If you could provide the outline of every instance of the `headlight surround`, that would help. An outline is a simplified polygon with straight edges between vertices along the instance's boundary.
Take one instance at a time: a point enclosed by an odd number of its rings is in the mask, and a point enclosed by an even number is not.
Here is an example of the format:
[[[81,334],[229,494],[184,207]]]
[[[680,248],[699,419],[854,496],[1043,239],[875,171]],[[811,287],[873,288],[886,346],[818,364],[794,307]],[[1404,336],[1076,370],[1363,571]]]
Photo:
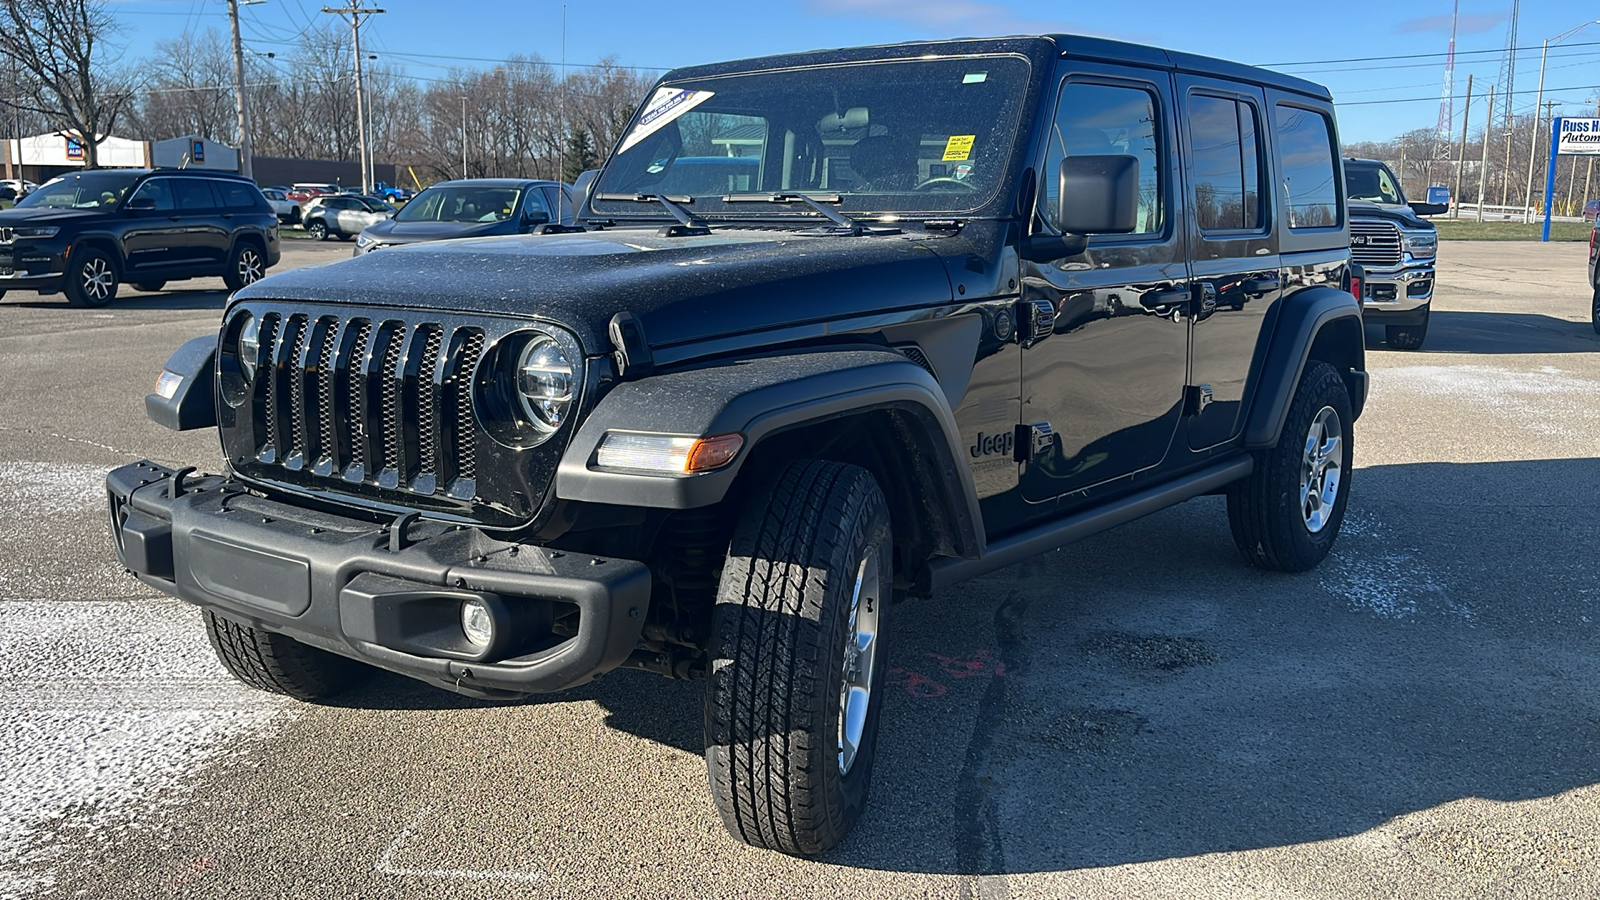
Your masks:
[[[548,333],[535,332],[527,341],[518,356],[516,367],[517,394],[530,423],[544,432],[555,432],[566,422],[571,409],[578,372],[560,342]]]
[[[1405,231],[1403,237],[1404,247],[1412,256],[1422,258],[1432,258],[1436,256],[1437,250],[1437,232],[1432,230],[1425,231]]]
[[[59,226],[21,226],[14,229],[13,233],[15,237],[32,238],[48,238],[53,237],[60,231]]]

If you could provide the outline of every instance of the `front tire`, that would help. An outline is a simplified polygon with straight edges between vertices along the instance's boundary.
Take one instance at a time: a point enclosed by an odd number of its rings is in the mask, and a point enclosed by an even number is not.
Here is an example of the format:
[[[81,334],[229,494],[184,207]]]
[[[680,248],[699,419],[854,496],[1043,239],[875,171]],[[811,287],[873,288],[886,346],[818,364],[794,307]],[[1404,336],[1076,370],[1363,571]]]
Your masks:
[[[328,239],[329,233],[326,224],[319,219],[310,223],[306,226],[306,230],[309,237],[314,240],[320,241],[324,241]]]
[[[786,466],[758,492],[736,526],[720,582],[713,619],[711,661],[705,699],[706,758],[712,798],[727,830],[748,844],[795,855],[816,855],[836,846],[858,821],[867,800],[883,691],[884,660],[878,633],[893,582],[891,529],[887,503],[873,476],[863,468],[827,461],[799,461]]]
[[[104,251],[91,247],[78,250],[72,254],[64,279],[64,291],[68,304],[74,307],[87,308],[103,307],[115,299],[119,283],[119,278],[115,261]]]
[[[218,659],[231,675],[248,686],[305,700],[316,700],[329,697],[360,681],[369,670],[362,664],[301,643],[284,635],[260,630],[222,617],[206,609],[203,613],[208,638]]]
[[[1386,341],[1391,349],[1412,351],[1419,349],[1425,340],[1432,308],[1426,305],[1423,309],[1423,317],[1419,325],[1391,325],[1385,326]]]
[[[1228,486],[1227,506],[1231,531],[1241,553],[1253,566],[1285,572],[1303,572],[1315,567],[1327,556],[1338,534],[1347,504],[1352,460],[1351,405],[1347,386],[1337,369],[1324,361],[1311,361],[1302,375],[1276,447],[1256,453],[1253,474]]]
[[[223,276],[226,285],[230,291],[236,291],[261,279],[265,273],[265,261],[259,249],[250,241],[239,241],[235,246],[229,257],[228,264]]]

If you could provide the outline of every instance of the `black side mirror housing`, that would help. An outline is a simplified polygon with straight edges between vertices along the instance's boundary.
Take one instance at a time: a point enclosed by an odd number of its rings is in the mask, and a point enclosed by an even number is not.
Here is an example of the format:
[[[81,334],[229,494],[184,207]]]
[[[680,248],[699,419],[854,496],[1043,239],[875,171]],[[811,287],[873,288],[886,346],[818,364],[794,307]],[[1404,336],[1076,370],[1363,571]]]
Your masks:
[[[1138,159],[1128,155],[1086,155],[1068,157],[1062,160],[1058,173],[1057,226],[1062,232],[1082,235],[1132,233],[1137,227],[1139,192]]]
[[[1427,216],[1442,215],[1448,212],[1449,207],[1448,204],[1437,204],[1418,201],[1413,201],[1408,204],[1415,214],[1421,216]]]

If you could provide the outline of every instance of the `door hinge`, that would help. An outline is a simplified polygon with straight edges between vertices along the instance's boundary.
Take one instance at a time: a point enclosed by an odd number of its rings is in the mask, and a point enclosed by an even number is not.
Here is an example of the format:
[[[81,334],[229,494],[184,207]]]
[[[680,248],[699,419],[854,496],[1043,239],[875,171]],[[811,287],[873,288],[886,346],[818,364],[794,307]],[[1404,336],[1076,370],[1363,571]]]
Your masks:
[[[1052,334],[1054,330],[1056,311],[1054,304],[1050,300],[1039,299],[1016,303],[1016,330],[1019,342],[1024,347],[1030,347]]]
[[[1206,384],[1190,385],[1185,387],[1185,409],[1187,415],[1198,416],[1213,402],[1213,391],[1211,385]]]
[[[1055,434],[1052,426],[1049,422],[1016,425],[1016,436],[1013,453],[1015,462],[1028,462],[1050,452],[1055,446]]]

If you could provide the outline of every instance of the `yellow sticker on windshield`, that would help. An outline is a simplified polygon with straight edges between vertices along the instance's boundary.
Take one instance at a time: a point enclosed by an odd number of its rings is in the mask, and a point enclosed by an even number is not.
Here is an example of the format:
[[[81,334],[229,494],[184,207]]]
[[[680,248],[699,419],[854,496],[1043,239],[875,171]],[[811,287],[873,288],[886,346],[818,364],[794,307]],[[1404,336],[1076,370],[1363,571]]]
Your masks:
[[[953,135],[948,138],[942,159],[944,161],[963,161],[969,159],[976,135]]]

